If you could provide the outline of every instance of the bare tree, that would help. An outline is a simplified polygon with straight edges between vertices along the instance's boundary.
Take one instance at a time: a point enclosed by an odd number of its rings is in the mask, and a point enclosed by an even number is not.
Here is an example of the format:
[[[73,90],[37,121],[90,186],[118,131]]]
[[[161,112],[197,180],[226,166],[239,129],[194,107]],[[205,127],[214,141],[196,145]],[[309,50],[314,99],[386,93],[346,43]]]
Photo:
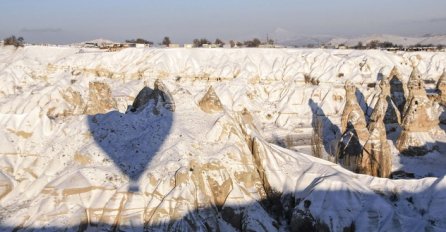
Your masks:
[[[204,38],[200,38],[202,39],[194,39],[193,41],[194,47],[202,47],[204,43],[205,44],[209,44],[212,43],[208,40]]]
[[[162,45],[169,46],[171,43],[171,41],[169,37],[167,36],[166,36],[163,38]]]
[[[127,43],[133,43],[142,44],[146,44],[153,45],[153,42],[140,38],[135,39],[137,40],[133,39],[124,41]]]
[[[262,43],[261,42],[259,39],[255,38],[253,40],[249,40],[244,42],[244,45],[247,47],[260,47],[258,46]]]
[[[231,48],[235,47],[236,44],[235,43],[233,40],[230,40],[229,43]]]
[[[18,37],[18,38],[13,35],[4,39],[4,45],[11,45],[17,47],[15,48],[19,47],[23,47],[24,45],[24,38],[22,37]]]
[[[223,41],[218,38],[217,38],[214,43],[220,47],[223,47],[225,44]]]

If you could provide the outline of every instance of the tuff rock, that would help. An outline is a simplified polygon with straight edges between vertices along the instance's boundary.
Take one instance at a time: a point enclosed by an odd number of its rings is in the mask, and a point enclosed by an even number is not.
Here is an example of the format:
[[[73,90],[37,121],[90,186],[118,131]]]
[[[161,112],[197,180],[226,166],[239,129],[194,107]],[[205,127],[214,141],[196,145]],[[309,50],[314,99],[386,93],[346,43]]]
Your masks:
[[[433,140],[429,132],[437,126],[439,122],[437,110],[433,106],[433,102],[428,97],[425,90],[424,83],[416,66],[413,70],[408,83],[409,95],[404,108],[404,114],[401,126],[402,127],[402,131],[396,142],[396,146],[401,153],[407,155],[423,155],[432,149]]]

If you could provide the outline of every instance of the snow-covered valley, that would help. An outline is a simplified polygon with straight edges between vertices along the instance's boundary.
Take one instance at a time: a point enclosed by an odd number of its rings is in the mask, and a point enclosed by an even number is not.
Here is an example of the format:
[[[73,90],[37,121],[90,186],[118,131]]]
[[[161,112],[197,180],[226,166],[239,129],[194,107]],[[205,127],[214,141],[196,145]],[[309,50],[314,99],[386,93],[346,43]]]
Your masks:
[[[302,49],[125,49],[119,52],[109,52],[71,47],[49,47],[29,46],[22,48],[0,47],[0,230],[95,230],[226,231],[280,231],[314,229],[321,231],[446,231],[446,217],[443,213],[446,203],[446,136],[443,123],[428,133],[433,149],[423,156],[402,156],[396,146],[401,127],[386,135],[390,150],[391,172],[406,173],[405,179],[380,178],[352,172],[333,162],[340,137],[343,112],[346,105],[346,82],[357,87],[354,95],[367,120],[371,118],[379,100],[381,82],[396,67],[403,82],[408,82],[416,66],[431,98],[446,67],[446,53],[393,53],[375,50],[366,51]],[[441,104],[433,104],[433,116],[444,122]],[[314,146],[316,130],[322,131],[320,146]]]

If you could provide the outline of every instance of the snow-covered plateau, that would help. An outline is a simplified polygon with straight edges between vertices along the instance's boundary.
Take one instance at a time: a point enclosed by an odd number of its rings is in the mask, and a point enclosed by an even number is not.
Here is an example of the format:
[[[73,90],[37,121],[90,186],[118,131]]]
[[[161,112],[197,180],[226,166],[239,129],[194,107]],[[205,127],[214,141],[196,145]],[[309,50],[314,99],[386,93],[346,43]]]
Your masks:
[[[357,101],[367,120],[371,117],[380,93],[380,83],[396,67],[402,82],[408,82],[415,66],[418,70],[430,97],[436,90],[436,85],[446,67],[446,53],[394,53],[376,50],[262,49],[172,49],[130,48],[117,52],[71,47],[27,46],[23,48],[0,47],[0,231],[245,231],[446,231],[446,137],[442,123],[428,136],[434,148],[422,156],[402,156],[395,145],[400,128],[388,134],[386,141],[390,148],[391,172],[407,174],[404,178],[381,178],[352,172],[333,162],[341,132],[341,124],[346,99],[345,82],[355,86]],[[323,130],[319,147],[314,145],[316,130]],[[437,114],[428,117],[441,117],[442,105],[435,104]],[[414,136],[423,137],[427,132],[416,132]],[[318,158],[313,154],[319,149]]]

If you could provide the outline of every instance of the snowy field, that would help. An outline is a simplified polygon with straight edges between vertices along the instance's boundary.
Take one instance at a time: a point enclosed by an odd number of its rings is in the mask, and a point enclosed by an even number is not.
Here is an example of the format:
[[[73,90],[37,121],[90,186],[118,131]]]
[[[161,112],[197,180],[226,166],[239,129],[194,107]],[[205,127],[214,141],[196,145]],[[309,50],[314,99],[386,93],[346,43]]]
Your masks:
[[[394,144],[397,135],[388,135],[392,151],[392,171],[401,170],[415,174],[413,179],[395,180],[355,174],[334,163],[312,156],[311,139],[315,117],[324,117],[324,130],[339,130],[340,119],[345,103],[344,83],[348,80],[356,85],[359,104],[368,116],[377,100],[377,83],[396,66],[407,82],[413,66],[417,66],[431,92],[446,67],[446,53],[393,53],[375,50],[366,51],[302,49],[130,49],[114,52],[68,47],[28,47],[17,49],[0,46],[0,229],[83,230],[163,230],[284,231],[297,228],[308,219],[315,227],[338,231],[353,227],[358,231],[446,231],[446,179],[446,134],[440,129],[435,137],[439,149],[421,157],[401,157]],[[144,86],[157,97],[133,112],[130,106]],[[324,139],[323,156],[329,160],[336,136]],[[215,91],[210,98],[214,100],[203,103],[202,99],[211,85]]]

